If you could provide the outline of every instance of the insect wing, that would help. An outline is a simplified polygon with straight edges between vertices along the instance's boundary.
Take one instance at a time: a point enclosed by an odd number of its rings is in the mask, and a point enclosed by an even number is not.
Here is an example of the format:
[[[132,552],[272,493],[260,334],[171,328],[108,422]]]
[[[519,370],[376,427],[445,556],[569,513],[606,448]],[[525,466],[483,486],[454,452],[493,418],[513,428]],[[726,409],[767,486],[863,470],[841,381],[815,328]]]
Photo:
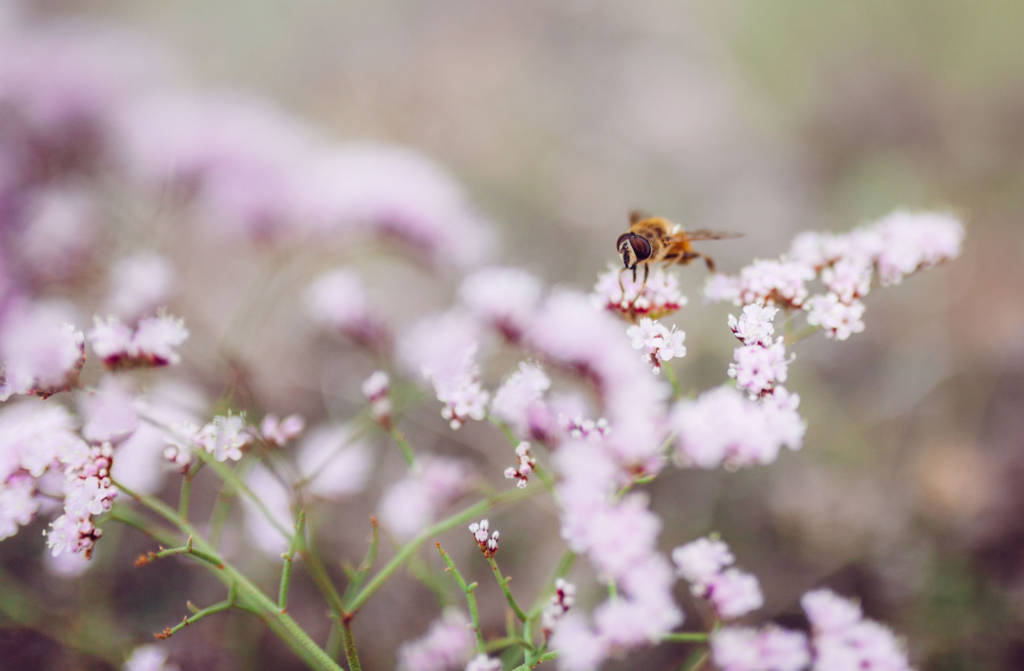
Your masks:
[[[714,231],[702,229],[691,231],[685,231],[685,235],[690,241],[711,240],[729,239],[742,237],[745,234],[729,232]]]

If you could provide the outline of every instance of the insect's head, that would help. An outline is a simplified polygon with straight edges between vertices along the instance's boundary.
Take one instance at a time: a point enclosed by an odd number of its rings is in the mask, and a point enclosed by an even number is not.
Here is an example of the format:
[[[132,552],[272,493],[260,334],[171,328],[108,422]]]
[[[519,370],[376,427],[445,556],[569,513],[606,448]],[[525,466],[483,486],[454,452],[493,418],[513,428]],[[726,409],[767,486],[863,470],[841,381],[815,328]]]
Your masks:
[[[626,269],[635,269],[638,263],[647,260],[651,255],[651,246],[647,239],[640,235],[628,232],[620,236],[617,241],[617,250]]]

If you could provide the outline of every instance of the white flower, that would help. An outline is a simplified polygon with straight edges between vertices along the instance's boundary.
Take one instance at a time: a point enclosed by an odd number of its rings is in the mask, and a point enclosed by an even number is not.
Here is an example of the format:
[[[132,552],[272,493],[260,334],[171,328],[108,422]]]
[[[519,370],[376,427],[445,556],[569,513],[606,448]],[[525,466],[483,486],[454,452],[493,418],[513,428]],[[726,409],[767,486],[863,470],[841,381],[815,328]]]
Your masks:
[[[734,335],[746,345],[756,345],[769,346],[773,343],[774,326],[773,321],[780,308],[753,303],[744,306],[741,315],[738,319],[730,313],[728,317],[728,324]]]
[[[789,361],[781,337],[777,342],[769,346],[755,345],[745,345],[734,350],[734,362],[729,365],[728,376],[735,378],[738,386],[747,391],[752,399],[772,391],[777,381],[782,382],[786,381]]]
[[[735,559],[728,547],[723,541],[712,538],[701,538],[676,548],[672,552],[672,560],[676,565],[678,573],[685,580],[695,585],[706,585],[709,580],[720,572],[726,567],[732,565]]]
[[[638,324],[627,328],[627,334],[631,339],[633,349],[640,349],[644,351],[644,358],[652,367],[653,372],[658,373],[661,367],[661,363],[676,358],[680,358],[686,355],[685,336],[684,331],[676,331],[674,324],[670,330],[662,324],[649,318],[642,318]]]
[[[847,340],[852,334],[862,332],[865,327],[863,316],[865,309],[864,304],[858,300],[854,300],[849,304],[841,302],[835,294],[829,293],[822,295],[815,295],[804,305],[807,312],[807,323],[814,325],[820,325],[825,332],[825,336],[839,340]]]

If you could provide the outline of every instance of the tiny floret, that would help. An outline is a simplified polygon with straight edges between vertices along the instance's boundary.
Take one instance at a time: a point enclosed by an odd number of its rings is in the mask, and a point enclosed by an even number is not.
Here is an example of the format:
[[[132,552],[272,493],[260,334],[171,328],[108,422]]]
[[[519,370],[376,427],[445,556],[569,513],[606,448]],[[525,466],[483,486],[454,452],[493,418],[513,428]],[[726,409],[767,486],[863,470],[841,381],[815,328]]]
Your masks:
[[[498,530],[490,531],[489,526],[489,522],[486,518],[477,522],[471,523],[468,528],[481,551],[484,556],[490,558],[497,552],[500,534]]]

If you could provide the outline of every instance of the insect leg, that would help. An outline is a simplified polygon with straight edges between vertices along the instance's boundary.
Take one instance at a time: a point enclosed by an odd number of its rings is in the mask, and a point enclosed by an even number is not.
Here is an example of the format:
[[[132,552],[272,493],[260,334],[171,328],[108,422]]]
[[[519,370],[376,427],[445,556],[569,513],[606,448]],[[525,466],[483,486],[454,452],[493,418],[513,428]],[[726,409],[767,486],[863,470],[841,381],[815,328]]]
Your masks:
[[[642,285],[641,290],[645,288],[648,280],[650,269],[650,263],[645,263],[644,268],[644,276]]]

